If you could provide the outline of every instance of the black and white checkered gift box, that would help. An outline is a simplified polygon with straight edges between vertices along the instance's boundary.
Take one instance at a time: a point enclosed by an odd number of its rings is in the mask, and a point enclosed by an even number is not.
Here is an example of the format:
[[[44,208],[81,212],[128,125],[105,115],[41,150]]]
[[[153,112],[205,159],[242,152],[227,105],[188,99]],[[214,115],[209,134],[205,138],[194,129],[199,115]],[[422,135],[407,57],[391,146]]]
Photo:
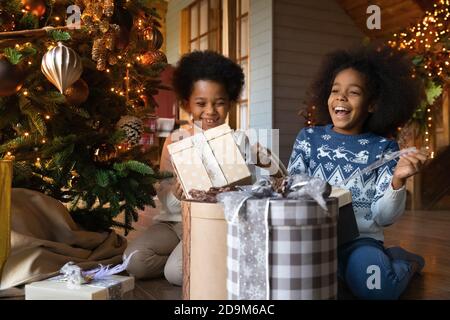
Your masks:
[[[275,200],[259,199],[251,199],[247,200],[236,223],[228,223],[227,243],[228,247],[227,266],[228,270],[227,281],[228,299],[290,299],[294,300],[303,299],[309,300],[316,299],[337,299],[337,227],[338,201],[335,197],[326,200],[328,212],[324,210],[313,200],[295,200],[279,199]],[[256,248],[266,240],[268,244],[266,250],[266,260]],[[266,232],[261,229],[253,229],[261,219],[267,219]],[[258,274],[259,267],[252,271],[254,264],[262,265],[266,264],[266,274]],[[253,279],[263,279],[266,277],[265,284],[252,283]],[[241,249],[254,243],[256,249]],[[266,285],[266,293],[262,294],[260,289]],[[265,238],[258,238],[260,234],[267,234]],[[246,257],[239,257],[243,253]]]

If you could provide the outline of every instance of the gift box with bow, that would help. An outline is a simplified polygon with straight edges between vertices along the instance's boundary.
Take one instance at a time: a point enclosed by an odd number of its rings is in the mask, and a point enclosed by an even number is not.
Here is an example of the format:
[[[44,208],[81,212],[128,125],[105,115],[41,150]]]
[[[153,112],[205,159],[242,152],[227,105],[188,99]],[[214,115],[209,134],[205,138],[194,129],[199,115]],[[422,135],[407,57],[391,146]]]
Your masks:
[[[192,200],[182,201],[183,229],[183,299],[331,299],[336,297],[336,274],[337,270],[336,257],[336,246],[350,241],[359,235],[351,202],[351,195],[349,191],[333,187],[330,195],[329,188],[321,191],[320,186],[326,186],[326,182],[316,179],[309,182],[303,180],[292,193],[287,185],[268,180],[260,180],[253,186],[244,186],[232,188],[212,188],[207,192],[195,190],[191,191]],[[315,182],[319,187],[316,192],[311,189]],[[225,198],[226,206],[216,200]],[[315,195],[316,201],[309,195],[312,191]],[[229,189],[234,189],[230,196]]]
[[[121,276],[117,274],[126,270],[131,258],[137,251],[133,251],[128,257],[124,255],[124,259],[123,263],[115,266],[107,265],[108,266],[100,265],[95,269],[84,271],[78,266],[74,262],[70,261],[61,268],[57,276],[41,281],[33,282],[29,284],[25,285],[25,300],[124,300],[132,297],[132,292],[134,288],[134,277],[130,276]]]
[[[261,180],[252,186],[242,187],[240,191],[218,194],[218,200],[224,203],[224,212],[228,224],[227,245],[228,249],[227,262],[227,283],[228,299],[235,300],[294,299],[337,299],[337,236],[338,198],[330,198],[331,186],[323,180],[302,175],[283,178],[281,182],[271,179]]]
[[[68,287],[66,282],[59,276],[42,281],[34,282],[25,286],[25,292],[26,300],[125,300],[131,297],[134,286],[134,277],[113,275],[106,278],[92,281],[92,282],[80,285],[78,288],[72,288]]]
[[[233,137],[233,131],[228,125],[224,124],[215,128],[200,132],[190,137],[168,145],[168,149],[176,174],[182,185],[186,197],[190,198],[189,193],[190,189],[208,190],[212,187],[220,187],[234,185],[242,185],[251,183],[251,173]]]

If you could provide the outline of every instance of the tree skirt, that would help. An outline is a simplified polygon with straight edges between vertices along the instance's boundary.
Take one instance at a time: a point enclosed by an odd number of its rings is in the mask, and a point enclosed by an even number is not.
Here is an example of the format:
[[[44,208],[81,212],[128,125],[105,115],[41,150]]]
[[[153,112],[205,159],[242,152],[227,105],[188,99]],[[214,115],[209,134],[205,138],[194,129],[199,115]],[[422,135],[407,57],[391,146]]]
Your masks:
[[[12,190],[11,215],[11,251],[2,271],[0,286],[0,290],[44,279],[57,274],[59,270],[65,263],[72,261],[84,269],[92,268],[100,264],[104,265],[121,263],[123,253],[127,244],[126,239],[112,231],[103,233],[84,231],[74,222],[66,208],[57,200],[35,191],[17,188]]]

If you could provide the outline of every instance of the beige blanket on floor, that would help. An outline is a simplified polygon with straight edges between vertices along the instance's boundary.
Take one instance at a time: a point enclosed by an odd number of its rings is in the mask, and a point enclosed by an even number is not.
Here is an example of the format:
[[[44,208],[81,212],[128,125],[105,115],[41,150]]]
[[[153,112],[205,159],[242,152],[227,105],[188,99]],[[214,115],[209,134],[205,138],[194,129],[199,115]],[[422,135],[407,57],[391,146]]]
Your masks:
[[[84,231],[75,224],[66,208],[58,201],[41,193],[25,189],[12,189],[11,216],[11,249],[10,254],[6,262],[1,276],[0,289],[4,289],[44,279],[57,274],[60,268],[69,261],[73,261],[83,268],[92,268],[100,264],[116,264],[122,262],[122,255],[126,247],[126,239],[118,235],[114,231],[101,233]]]

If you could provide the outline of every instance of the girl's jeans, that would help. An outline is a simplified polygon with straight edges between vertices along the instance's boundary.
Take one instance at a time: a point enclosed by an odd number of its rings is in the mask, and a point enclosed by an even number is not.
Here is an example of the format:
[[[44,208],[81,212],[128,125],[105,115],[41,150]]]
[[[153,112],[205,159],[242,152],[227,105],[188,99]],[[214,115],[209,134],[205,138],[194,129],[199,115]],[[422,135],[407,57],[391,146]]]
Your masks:
[[[360,238],[339,247],[338,252],[338,275],[340,279],[344,281],[347,286],[356,297],[360,299],[398,299],[405,289],[414,273],[411,263],[404,260],[394,260],[388,256],[382,242],[371,238]]]

